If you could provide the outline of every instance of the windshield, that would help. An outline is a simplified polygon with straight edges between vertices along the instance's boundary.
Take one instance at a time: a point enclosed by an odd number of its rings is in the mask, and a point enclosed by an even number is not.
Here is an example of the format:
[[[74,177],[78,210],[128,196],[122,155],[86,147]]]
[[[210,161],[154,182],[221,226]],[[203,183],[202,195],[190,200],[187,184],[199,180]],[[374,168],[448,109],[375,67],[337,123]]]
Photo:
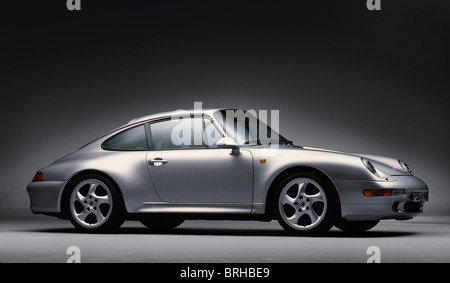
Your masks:
[[[267,115],[261,115],[260,119],[257,118],[256,111],[252,110],[244,111],[245,110],[228,109],[226,110],[215,111],[214,116],[227,135],[235,140],[240,145],[257,145],[280,144],[292,144],[292,142],[281,135],[264,122],[267,121]],[[272,121],[272,125],[276,124],[278,128],[278,120],[277,118],[274,124]]]

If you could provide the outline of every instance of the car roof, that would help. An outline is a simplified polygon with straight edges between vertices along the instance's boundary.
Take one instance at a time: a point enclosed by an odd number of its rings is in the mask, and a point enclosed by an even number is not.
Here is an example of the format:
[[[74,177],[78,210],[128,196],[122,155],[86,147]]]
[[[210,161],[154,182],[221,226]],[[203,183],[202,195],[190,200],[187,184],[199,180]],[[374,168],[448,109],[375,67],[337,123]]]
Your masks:
[[[166,117],[169,117],[173,115],[194,114],[207,114],[211,116],[212,116],[214,112],[221,110],[231,109],[229,108],[211,108],[207,109],[196,109],[182,110],[170,111],[162,112],[135,118],[129,121],[128,124],[133,124],[142,122],[154,119]]]

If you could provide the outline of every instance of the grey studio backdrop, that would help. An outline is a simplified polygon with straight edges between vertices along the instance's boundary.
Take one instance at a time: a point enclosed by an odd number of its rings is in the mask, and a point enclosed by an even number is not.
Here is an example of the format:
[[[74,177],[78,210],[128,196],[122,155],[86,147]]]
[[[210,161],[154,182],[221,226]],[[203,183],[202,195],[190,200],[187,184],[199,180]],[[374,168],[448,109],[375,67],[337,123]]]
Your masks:
[[[203,107],[232,107],[260,110],[280,110],[280,132],[296,144],[351,152],[370,153],[396,157],[406,161],[430,187],[430,201],[425,207],[425,215],[449,215],[449,145],[448,122],[449,66],[450,4],[446,1],[392,0],[382,2],[382,11],[367,11],[366,0],[299,1],[161,1],[82,1],[82,11],[68,11],[64,1],[16,1],[2,9],[2,35],[1,116],[0,219],[31,218],[26,188],[36,170],[135,117],[162,111],[193,108],[195,101],[202,102]]]

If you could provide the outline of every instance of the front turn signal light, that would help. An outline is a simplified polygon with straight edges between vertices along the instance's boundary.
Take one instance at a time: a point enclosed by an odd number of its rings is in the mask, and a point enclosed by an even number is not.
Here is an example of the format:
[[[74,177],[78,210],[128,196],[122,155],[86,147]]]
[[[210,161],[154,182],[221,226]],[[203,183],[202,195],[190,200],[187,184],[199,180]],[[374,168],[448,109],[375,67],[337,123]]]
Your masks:
[[[36,173],[33,178],[32,181],[33,182],[35,182],[44,181],[43,174],[42,172],[36,172]]]
[[[376,197],[380,196],[383,197],[387,197],[392,196],[393,190],[391,189],[364,189],[363,191],[363,195],[369,197]]]

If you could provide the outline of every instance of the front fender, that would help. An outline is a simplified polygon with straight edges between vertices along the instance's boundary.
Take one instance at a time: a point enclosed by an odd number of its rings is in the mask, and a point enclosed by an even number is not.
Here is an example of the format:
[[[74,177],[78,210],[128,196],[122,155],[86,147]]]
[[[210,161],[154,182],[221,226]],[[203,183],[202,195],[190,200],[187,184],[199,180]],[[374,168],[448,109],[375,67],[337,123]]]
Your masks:
[[[264,211],[267,194],[272,184],[281,173],[292,168],[299,167],[310,168],[320,172],[329,178],[332,183],[341,182],[364,181],[371,182],[388,182],[396,180],[391,177],[387,180],[377,176],[368,171],[361,161],[359,156],[340,153],[317,150],[294,148],[283,148],[273,149],[272,154],[267,154],[268,148],[254,147],[250,149],[254,156],[254,199],[255,214],[259,211]],[[265,162],[261,162],[260,159],[265,159]],[[339,188],[338,193],[340,196]]]

